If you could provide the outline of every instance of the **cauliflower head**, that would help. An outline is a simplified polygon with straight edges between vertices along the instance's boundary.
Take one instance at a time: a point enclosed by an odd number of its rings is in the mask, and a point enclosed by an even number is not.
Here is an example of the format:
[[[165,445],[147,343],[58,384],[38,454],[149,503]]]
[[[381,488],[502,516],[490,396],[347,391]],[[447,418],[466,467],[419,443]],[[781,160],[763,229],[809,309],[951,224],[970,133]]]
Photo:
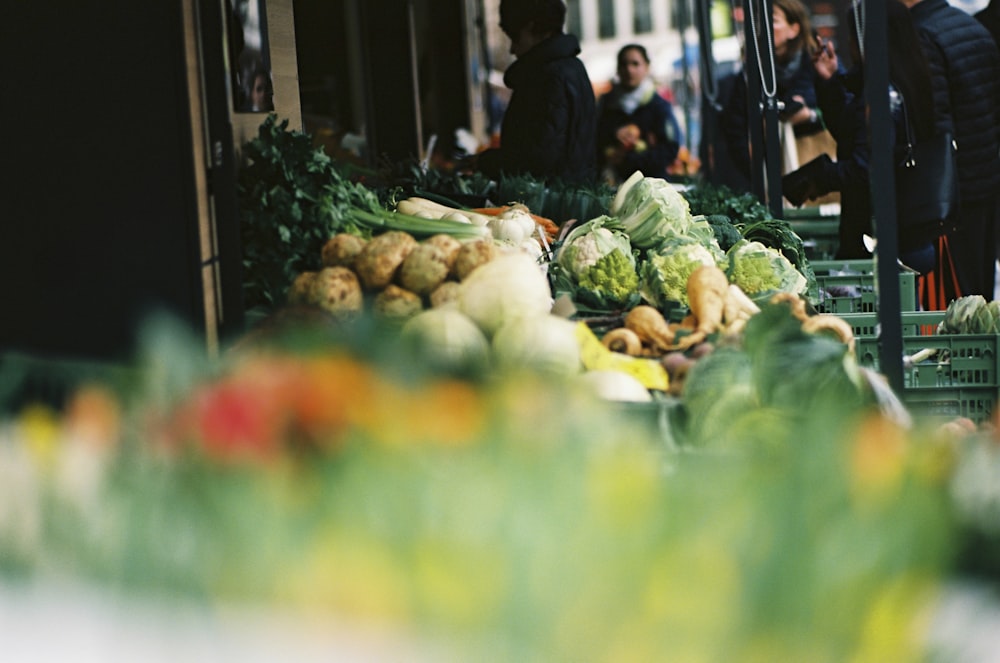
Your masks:
[[[796,294],[804,294],[808,286],[807,280],[779,250],[766,246],[760,242],[743,240],[734,245],[728,252],[729,266],[727,273],[730,282],[735,284],[751,297],[776,292],[786,292]]]
[[[622,231],[604,226],[608,217],[598,217],[573,230],[565,240],[556,257],[556,264],[573,282],[577,289],[577,294],[595,306],[602,302],[610,306],[622,306],[637,298],[638,277],[637,263],[628,238]]]
[[[620,185],[610,207],[611,214],[616,217],[633,245],[641,249],[655,248],[664,241],[679,237],[708,238],[715,236],[707,222],[695,224],[687,201],[674,186],[662,178],[644,177],[639,170]]]
[[[668,302],[678,302],[684,306],[688,306],[687,287],[688,278],[696,268],[703,265],[724,266],[726,256],[716,245],[699,243],[691,240],[680,240],[666,243],[658,249],[648,251],[647,256],[640,269],[640,283],[639,290],[643,299],[652,306],[659,307],[666,306]]]

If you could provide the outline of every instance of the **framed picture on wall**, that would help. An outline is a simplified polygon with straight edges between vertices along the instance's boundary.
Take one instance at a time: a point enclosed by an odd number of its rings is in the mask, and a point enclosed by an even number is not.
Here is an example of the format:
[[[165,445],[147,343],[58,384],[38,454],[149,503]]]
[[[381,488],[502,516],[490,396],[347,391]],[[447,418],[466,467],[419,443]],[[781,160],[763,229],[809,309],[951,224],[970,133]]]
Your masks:
[[[228,10],[229,51],[234,111],[239,112],[257,112],[264,113],[274,110],[273,89],[266,23],[265,0],[227,0]]]

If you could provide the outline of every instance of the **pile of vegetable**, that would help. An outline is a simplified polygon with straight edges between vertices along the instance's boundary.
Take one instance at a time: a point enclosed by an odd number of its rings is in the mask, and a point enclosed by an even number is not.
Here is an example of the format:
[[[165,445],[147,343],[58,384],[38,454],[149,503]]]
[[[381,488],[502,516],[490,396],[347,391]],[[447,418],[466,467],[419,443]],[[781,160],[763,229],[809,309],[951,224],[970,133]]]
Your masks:
[[[347,233],[366,238],[391,231],[400,231],[421,239],[442,233],[458,239],[472,239],[492,236],[488,229],[464,220],[427,218],[391,210],[389,197],[342,172],[321,147],[316,147],[308,134],[288,129],[288,120],[279,121],[272,113],[260,126],[258,136],[243,147],[244,166],[239,172],[239,200],[244,278],[244,302],[247,309],[271,310],[282,304],[288,287],[300,273],[320,270],[321,249],[333,234]]]
[[[501,295],[507,293],[516,298],[523,293],[522,283],[535,277],[529,289],[537,307],[549,310],[551,300],[546,280],[535,257],[521,248],[499,243],[488,236],[462,242],[448,234],[436,234],[421,240],[404,231],[388,231],[368,239],[352,233],[338,233],[328,239],[320,251],[321,268],[315,271],[304,271],[296,276],[288,291],[286,301],[289,306],[316,306],[340,320],[355,318],[366,311],[381,319],[402,323],[423,310],[461,302],[470,310],[504,305]],[[488,277],[473,274],[483,265],[507,256],[516,256],[516,261],[508,260],[486,272],[490,274],[507,266],[512,273],[499,272],[483,286],[476,285]],[[504,310],[479,313],[501,316]]]
[[[551,274],[554,292],[568,294],[583,315],[625,312],[640,302],[665,312],[688,307],[687,281],[698,267],[711,266],[724,270],[729,281],[739,286],[751,298],[765,300],[776,292],[808,296],[816,287],[799,239],[786,223],[768,218],[750,223],[733,223],[724,215],[693,214],[688,199],[664,179],[645,177],[638,171],[619,186],[606,214],[575,226],[559,245]],[[594,265],[596,259],[604,264]]]

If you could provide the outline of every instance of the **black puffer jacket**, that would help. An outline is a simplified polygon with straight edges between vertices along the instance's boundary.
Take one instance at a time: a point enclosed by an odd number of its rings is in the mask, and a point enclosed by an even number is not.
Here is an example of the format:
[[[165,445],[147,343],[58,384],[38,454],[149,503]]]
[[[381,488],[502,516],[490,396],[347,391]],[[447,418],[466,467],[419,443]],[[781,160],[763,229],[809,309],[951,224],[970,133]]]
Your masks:
[[[969,14],[948,4],[947,0],[923,0],[911,7],[911,13],[919,29],[929,38],[942,57],[927,57],[933,67],[936,59],[944,62],[947,90],[935,89],[936,106],[944,95],[954,123],[958,154],[960,193],[963,202],[978,202],[994,194],[1000,181],[1000,161],[998,135],[998,122],[1000,111],[1000,52],[988,31]]]
[[[501,172],[509,174],[530,174],[540,179],[570,182],[592,182],[596,180],[596,103],[593,88],[583,63],[576,57],[581,51],[576,36],[560,33],[542,42],[523,55],[508,68],[504,77],[505,83],[513,92],[501,126],[501,147],[481,153],[477,162],[478,169],[491,177],[498,177]]]

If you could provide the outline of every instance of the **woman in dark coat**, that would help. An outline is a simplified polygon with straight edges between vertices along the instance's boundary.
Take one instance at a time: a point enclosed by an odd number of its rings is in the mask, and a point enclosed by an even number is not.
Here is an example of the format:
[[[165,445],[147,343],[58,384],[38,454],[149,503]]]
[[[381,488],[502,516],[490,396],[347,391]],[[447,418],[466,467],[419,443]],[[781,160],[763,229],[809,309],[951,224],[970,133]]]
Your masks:
[[[596,106],[593,88],[583,63],[578,57],[580,47],[577,38],[562,31],[566,10],[562,0],[503,0],[500,5],[500,26],[511,41],[511,53],[518,58],[505,72],[504,82],[513,91],[501,125],[500,147],[485,151],[474,159],[473,168],[497,179],[502,174],[529,174],[539,179],[586,183],[596,181]]]
[[[796,135],[808,135],[821,129],[822,125],[816,113],[817,99],[814,85],[815,75],[811,60],[811,52],[815,46],[808,10],[800,0],[773,0],[772,27],[775,62],[775,94],[783,106],[779,113],[779,119],[792,125]],[[720,123],[731,159],[735,167],[746,179],[745,185],[749,188],[750,168],[748,110],[747,102],[748,92],[745,76],[738,74],[729,98],[720,116]]]
[[[637,170],[649,177],[665,178],[669,167],[676,158],[680,147],[681,133],[670,103],[659,94],[649,72],[650,61],[646,49],[638,44],[628,44],[620,49],[617,56],[617,80],[610,91],[598,100],[598,158],[603,177],[613,183],[621,182]]]
[[[863,236],[873,234],[871,195],[869,177],[870,153],[867,130],[862,57],[860,51],[853,9],[848,15],[854,66],[846,73],[839,67],[837,57],[829,43],[823,44],[815,56],[818,101],[827,126],[837,143],[837,162],[821,156],[782,178],[785,198],[796,205],[833,191],[841,191],[841,210],[837,259],[870,258],[871,254],[864,245]],[[892,122],[891,144],[900,145],[905,139],[905,127],[901,100],[905,99],[907,115],[918,143],[938,130],[951,128],[945,109],[935,109],[931,70],[921,48],[921,38],[909,13],[902,4],[893,0],[886,0],[890,111]],[[935,252],[932,242],[927,237],[909,237],[901,233],[899,237],[899,257],[907,265],[924,274],[934,267]]]

